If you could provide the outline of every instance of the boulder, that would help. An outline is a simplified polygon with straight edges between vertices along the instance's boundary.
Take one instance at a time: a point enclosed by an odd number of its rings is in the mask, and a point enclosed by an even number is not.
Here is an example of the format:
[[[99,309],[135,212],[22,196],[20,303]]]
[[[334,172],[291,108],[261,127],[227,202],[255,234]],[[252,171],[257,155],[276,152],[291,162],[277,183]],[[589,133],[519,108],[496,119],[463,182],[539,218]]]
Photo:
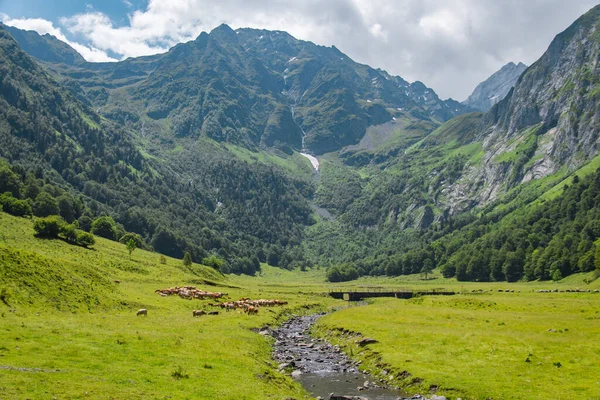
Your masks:
[[[298,378],[302,375],[302,371],[298,370],[296,370],[292,372],[291,375],[294,378]]]

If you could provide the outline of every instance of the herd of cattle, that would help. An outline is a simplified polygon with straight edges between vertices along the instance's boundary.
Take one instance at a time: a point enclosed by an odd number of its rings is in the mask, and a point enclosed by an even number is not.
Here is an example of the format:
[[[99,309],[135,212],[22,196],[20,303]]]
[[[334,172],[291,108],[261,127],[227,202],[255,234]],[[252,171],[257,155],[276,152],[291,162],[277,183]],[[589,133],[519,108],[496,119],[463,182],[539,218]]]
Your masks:
[[[287,305],[286,301],[275,299],[262,299],[252,300],[249,298],[243,298],[237,301],[232,301],[212,303],[207,304],[212,307],[219,307],[228,312],[234,310],[240,310],[250,315],[257,315],[260,307],[269,307]],[[201,300],[208,299],[220,299],[228,295],[226,293],[216,292],[210,292],[198,289],[194,286],[184,286],[165,289],[159,289],[154,292],[164,297],[172,295],[177,295],[182,298],[190,300],[195,299]],[[205,315],[218,315],[219,311],[192,310],[192,317],[199,317]],[[147,309],[139,309],[136,316],[147,316]]]

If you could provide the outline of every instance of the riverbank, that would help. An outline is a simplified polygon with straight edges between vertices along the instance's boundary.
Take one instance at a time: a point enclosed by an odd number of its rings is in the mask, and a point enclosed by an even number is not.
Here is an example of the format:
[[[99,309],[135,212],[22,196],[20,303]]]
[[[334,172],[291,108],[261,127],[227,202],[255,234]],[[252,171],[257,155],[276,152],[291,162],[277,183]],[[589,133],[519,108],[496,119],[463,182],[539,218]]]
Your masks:
[[[379,371],[379,377],[410,392],[443,395],[449,398],[540,399],[600,398],[600,365],[597,361],[600,357],[597,341],[600,336],[600,293],[509,293],[487,292],[453,297],[423,297],[410,300],[378,299],[368,306],[350,308],[325,316],[317,322],[314,329],[316,336],[339,346],[346,353],[361,361],[361,367],[370,372]],[[361,346],[356,342],[361,336],[378,340],[369,346]]]

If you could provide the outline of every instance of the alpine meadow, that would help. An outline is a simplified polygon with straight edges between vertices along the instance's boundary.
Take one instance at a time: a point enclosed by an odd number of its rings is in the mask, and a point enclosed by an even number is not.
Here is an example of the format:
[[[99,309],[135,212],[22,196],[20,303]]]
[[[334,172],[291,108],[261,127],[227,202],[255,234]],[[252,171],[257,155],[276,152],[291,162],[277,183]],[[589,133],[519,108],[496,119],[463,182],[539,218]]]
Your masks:
[[[27,0],[27,17],[10,19],[23,5],[0,4],[0,191],[0,399],[326,399],[331,400],[600,399],[600,6],[595,6],[558,34],[529,66],[515,58],[475,87],[466,101],[444,100],[431,87],[355,61],[338,47],[319,45],[284,31],[263,28],[280,24],[294,12],[271,0],[243,6],[257,12],[257,28],[238,27],[233,16],[210,22],[214,28],[203,33],[169,15],[155,30],[165,29],[162,39],[138,38],[140,57],[124,52],[138,25],[161,0],[123,2],[110,14],[94,1],[79,12],[61,0],[53,14]],[[418,62],[408,38],[389,38],[378,23],[370,32],[387,44],[395,39],[400,69]],[[101,47],[102,34],[118,30],[124,43]],[[461,69],[432,64],[433,75]],[[334,32],[334,17],[326,25],[312,35]],[[413,14],[408,2],[388,5]],[[85,28],[74,20],[110,24]],[[192,0],[199,7],[218,7],[202,0]]]

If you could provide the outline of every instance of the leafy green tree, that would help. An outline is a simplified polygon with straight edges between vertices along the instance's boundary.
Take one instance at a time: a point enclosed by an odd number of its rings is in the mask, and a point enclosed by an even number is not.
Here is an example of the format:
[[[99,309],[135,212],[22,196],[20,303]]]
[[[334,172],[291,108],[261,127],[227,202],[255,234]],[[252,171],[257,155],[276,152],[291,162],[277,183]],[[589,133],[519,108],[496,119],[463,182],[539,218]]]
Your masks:
[[[167,229],[159,229],[155,234],[151,242],[152,247],[157,251],[172,257],[182,257],[182,252],[180,242],[181,242],[179,238],[171,231]]]
[[[342,282],[351,281],[359,278],[358,273],[354,267],[348,264],[345,264],[337,266],[333,266],[329,268],[326,275],[329,282]]]
[[[9,168],[5,166],[0,166],[0,193],[9,192],[16,198],[20,198],[21,194],[21,182],[19,176],[16,174]]]
[[[116,230],[115,223],[112,217],[108,216],[102,216],[93,221],[91,225],[91,233],[111,240],[116,240],[116,236],[117,234]]]
[[[508,252],[503,267],[503,271],[507,282],[515,282],[522,278],[523,274],[523,261],[520,255],[516,252]]]
[[[429,274],[433,271],[435,266],[434,265],[433,261],[431,259],[427,258],[424,262],[421,271],[421,273],[425,275],[425,280],[429,279],[428,278],[428,274]]]
[[[77,226],[76,224],[64,224],[61,229],[61,233],[67,241],[67,242],[72,243],[76,243],[77,241],[77,235],[78,231]]]
[[[33,206],[33,211],[34,215],[40,217],[44,217],[52,215],[59,215],[60,211],[59,206],[57,200],[48,193],[42,190],[35,199]]]
[[[128,251],[130,260],[131,260],[133,251],[137,248],[137,245],[135,240],[134,239],[130,239],[126,244],[126,247]],[[185,257],[184,259],[184,266],[185,264]],[[188,254],[187,252],[186,254]]]
[[[76,243],[80,245],[87,248],[89,246],[91,246],[95,244],[95,238],[93,234],[79,230],[78,232],[77,230],[77,234]]]
[[[187,251],[186,251],[183,258],[183,265],[187,267],[191,266],[192,264],[192,259],[191,254]]]
[[[93,221],[91,217],[87,215],[82,215],[78,220],[79,225],[81,230],[88,232],[91,230],[92,223]]]
[[[65,221],[61,217],[56,215],[51,216],[42,218],[35,220],[33,228],[36,236],[42,237],[53,238],[57,238],[65,225]]]
[[[68,223],[72,223],[75,219],[76,215],[75,216],[76,211],[73,199],[68,195],[61,195],[56,199],[58,203],[59,211],[60,216],[64,218]]]
[[[132,240],[136,243],[136,248],[146,249],[147,246],[144,241],[140,234],[129,232],[125,234],[119,239],[120,244],[121,243],[126,244],[130,241]]]
[[[214,255],[212,255],[202,260],[202,264],[213,268],[217,270],[220,270],[224,263],[224,260]]]
[[[24,200],[19,200],[12,196],[13,195],[9,192],[0,195],[0,205],[3,211],[16,216],[27,217],[31,217],[33,214],[32,209],[28,201]]]

